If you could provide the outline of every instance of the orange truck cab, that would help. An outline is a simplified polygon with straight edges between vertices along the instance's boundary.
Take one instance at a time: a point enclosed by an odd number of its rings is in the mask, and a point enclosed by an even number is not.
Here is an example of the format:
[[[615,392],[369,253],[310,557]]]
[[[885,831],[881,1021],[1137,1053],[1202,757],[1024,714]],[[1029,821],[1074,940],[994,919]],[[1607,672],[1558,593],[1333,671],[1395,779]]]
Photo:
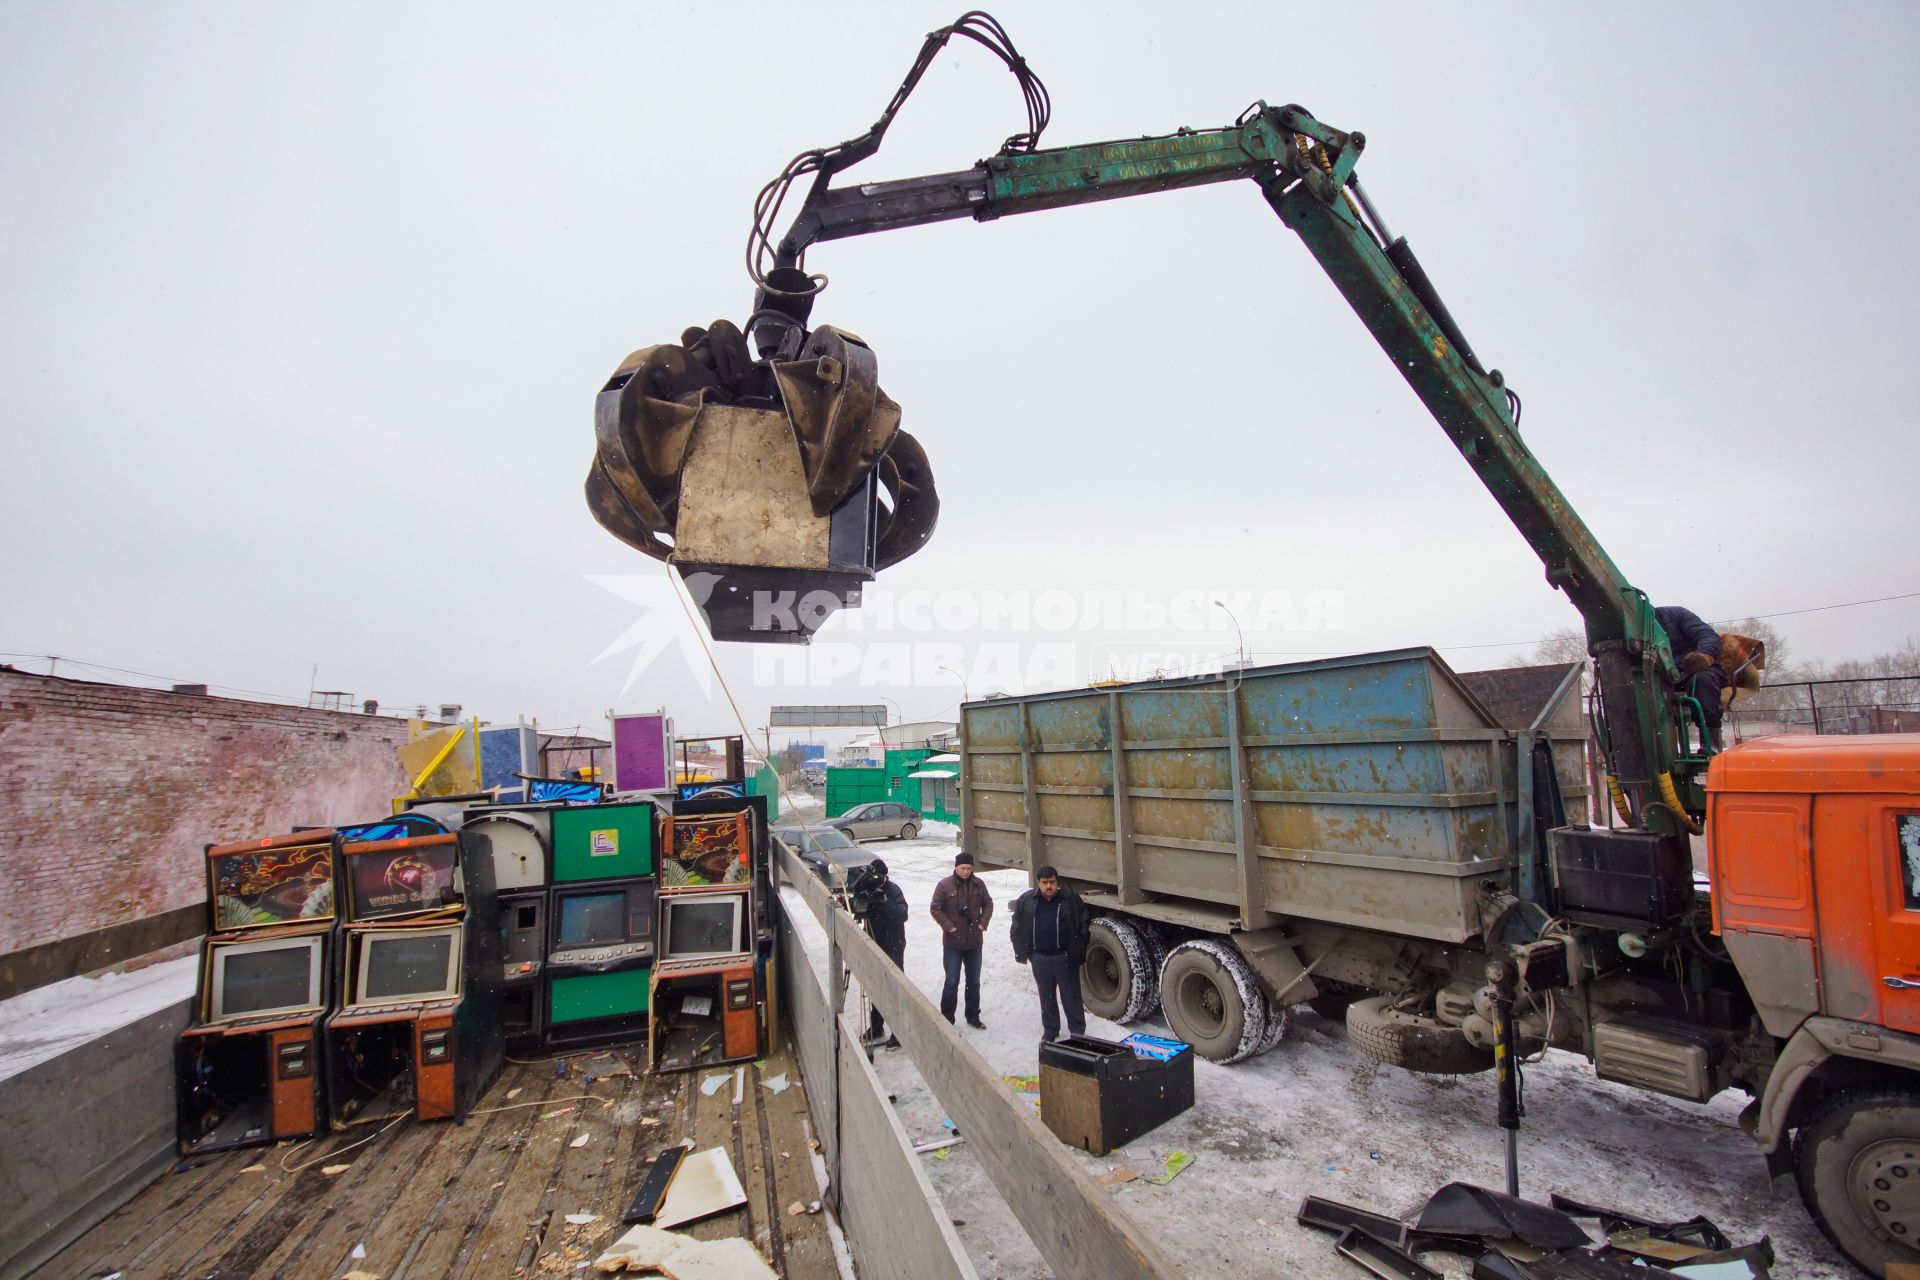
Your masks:
[[[1770,737],[1718,754],[1709,769],[1706,829],[1714,924],[1779,1052],[1763,1088],[1741,1118],[1778,1173],[1794,1167],[1804,1196],[1826,1233],[1857,1259],[1889,1265],[1920,1262],[1920,735]]]

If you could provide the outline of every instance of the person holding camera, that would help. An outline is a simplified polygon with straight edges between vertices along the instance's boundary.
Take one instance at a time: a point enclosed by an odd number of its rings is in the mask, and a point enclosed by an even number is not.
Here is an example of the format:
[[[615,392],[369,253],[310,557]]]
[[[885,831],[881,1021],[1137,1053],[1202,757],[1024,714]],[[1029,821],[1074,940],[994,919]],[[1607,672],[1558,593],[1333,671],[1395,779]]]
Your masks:
[[[951,1024],[954,1019],[962,972],[966,978],[966,1022],[970,1027],[982,1030],[979,990],[984,933],[995,906],[986,886],[974,877],[973,856],[964,850],[956,855],[953,873],[936,885],[929,912],[942,929],[945,976],[940,1011]]]
[[[1012,908],[1011,939],[1016,962],[1031,965],[1041,1004],[1043,1042],[1059,1038],[1062,1007],[1069,1036],[1085,1035],[1085,1018],[1079,975],[1089,942],[1089,917],[1081,897],[1060,884],[1055,867],[1042,864],[1035,871],[1036,886],[1023,893]]]
[[[849,883],[850,908],[879,947],[898,968],[904,969],[905,928],[910,913],[908,904],[900,887],[890,880],[888,869],[883,860],[875,858],[868,867],[856,873]],[[870,1009],[868,1044],[878,1044],[885,1029],[884,1019],[878,1007]],[[884,1042],[884,1048],[899,1048],[898,1037],[889,1035]]]

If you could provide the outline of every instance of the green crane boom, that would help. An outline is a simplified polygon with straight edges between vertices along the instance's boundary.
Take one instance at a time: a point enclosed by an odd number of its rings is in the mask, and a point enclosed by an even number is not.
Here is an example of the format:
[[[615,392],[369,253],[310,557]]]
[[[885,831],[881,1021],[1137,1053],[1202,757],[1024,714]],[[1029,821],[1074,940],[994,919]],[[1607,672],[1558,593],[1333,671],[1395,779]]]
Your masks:
[[[1641,823],[1668,834],[1691,824],[1701,807],[1700,781],[1712,746],[1672,693],[1673,659],[1646,596],[1632,587],[1520,436],[1513,399],[1499,371],[1484,369],[1402,238],[1391,238],[1354,174],[1365,136],[1329,128],[1299,107],[1256,104],[1232,127],[1052,149],[1002,152],[970,169],[908,180],[833,187],[832,173],[877,148],[877,132],[850,158],[823,169],[772,257],[777,272],[764,278],[753,336],[764,355],[797,332],[804,310],[789,324],[765,308],[783,302],[776,280],[804,280],[804,254],[815,243],[963,218],[977,221],[1240,179],[1253,180],[1286,226],[1294,230],[1542,562],[1549,583],[1566,593],[1583,617],[1590,652],[1597,664],[1609,772],[1632,798]],[[1679,775],[1679,809],[1669,782]]]

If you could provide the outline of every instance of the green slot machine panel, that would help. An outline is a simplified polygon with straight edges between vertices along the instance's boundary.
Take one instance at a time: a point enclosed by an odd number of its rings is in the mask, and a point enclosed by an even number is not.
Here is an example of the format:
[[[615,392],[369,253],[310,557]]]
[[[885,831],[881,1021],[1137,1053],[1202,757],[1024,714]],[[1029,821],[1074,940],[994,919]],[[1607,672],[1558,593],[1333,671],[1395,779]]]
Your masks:
[[[641,803],[583,806],[554,810],[552,818],[552,851],[554,883],[655,875],[655,812],[653,804]]]
[[[649,1007],[651,967],[638,967],[610,973],[557,977],[550,980],[548,1020],[549,1025],[597,1019],[644,1014]]]

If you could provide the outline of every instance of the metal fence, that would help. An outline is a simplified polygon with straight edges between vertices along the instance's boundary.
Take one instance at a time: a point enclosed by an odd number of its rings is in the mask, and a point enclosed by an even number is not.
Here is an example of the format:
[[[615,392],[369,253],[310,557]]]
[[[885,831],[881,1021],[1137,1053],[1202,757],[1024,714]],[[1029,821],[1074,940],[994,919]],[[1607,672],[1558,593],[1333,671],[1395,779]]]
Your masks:
[[[1763,736],[1783,734],[1855,734],[1920,732],[1920,675],[1802,681],[1768,685],[1757,691],[1742,694],[1726,712],[1723,731],[1727,745]]]

